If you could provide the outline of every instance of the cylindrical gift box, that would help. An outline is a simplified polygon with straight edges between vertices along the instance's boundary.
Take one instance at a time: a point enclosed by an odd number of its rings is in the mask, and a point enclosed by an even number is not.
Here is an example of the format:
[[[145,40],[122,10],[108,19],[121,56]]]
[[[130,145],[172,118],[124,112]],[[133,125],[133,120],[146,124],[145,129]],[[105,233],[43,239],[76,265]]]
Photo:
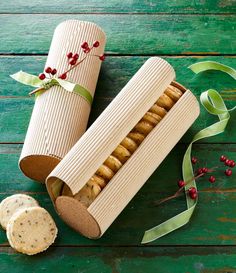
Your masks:
[[[48,191],[57,211],[64,221],[73,228],[89,238],[99,238],[103,234],[168,154],[191,125],[199,114],[199,105],[194,95],[184,87],[174,81],[175,73],[172,67],[161,58],[153,57],[146,62],[86,132],[49,176],[46,183]],[[88,183],[92,184],[91,178],[94,174],[103,176],[108,157],[112,154],[122,160],[120,148],[126,145],[124,138],[128,135],[129,139],[142,133],[147,134],[139,146],[108,182],[96,198],[88,206],[71,196],[61,196],[61,187],[67,187],[75,197]],[[158,106],[165,114],[154,127],[145,120],[152,122],[158,117],[151,112],[158,105],[163,105],[164,98],[164,108]],[[177,95],[181,93],[179,99],[175,102],[163,93],[167,88],[170,93],[174,90]],[[164,110],[165,102],[170,103],[171,107],[167,106],[168,111]],[[144,132],[150,127],[149,133]]]
[[[48,175],[55,167],[78,140],[85,131],[91,107],[88,101],[77,93],[67,91],[59,86],[53,86],[36,97],[35,103],[19,162],[20,168],[25,175],[37,181],[44,182]],[[102,29],[93,23],[89,22],[74,20],[69,20],[59,24],[55,30],[48,56],[45,67],[57,68],[57,76],[70,68],[70,64],[66,55],[70,52],[79,54],[79,61],[84,58],[86,54],[81,47],[82,44],[85,40],[91,46],[95,41],[99,41],[99,46],[92,50],[85,60],[68,73],[66,80],[80,85],[89,91],[93,97],[101,65],[101,61],[98,56],[103,55],[105,44],[105,35]]]

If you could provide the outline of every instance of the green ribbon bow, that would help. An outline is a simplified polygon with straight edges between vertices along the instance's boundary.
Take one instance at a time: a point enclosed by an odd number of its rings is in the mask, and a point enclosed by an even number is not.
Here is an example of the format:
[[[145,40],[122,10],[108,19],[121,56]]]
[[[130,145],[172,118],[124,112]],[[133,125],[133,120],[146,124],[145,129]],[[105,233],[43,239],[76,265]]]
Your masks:
[[[210,90],[203,92],[200,97],[200,102],[209,113],[218,116],[219,121],[204,129],[200,131],[194,136],[185,153],[182,164],[182,169],[183,177],[184,181],[190,181],[185,187],[185,191],[192,187],[196,187],[196,183],[194,179],[193,180],[194,175],[191,160],[191,152],[193,143],[201,139],[217,135],[224,132],[230,118],[229,111],[233,111],[236,107],[228,110],[220,94],[216,90],[210,89]],[[157,226],[145,231],[142,241],[143,244],[153,241],[179,228],[188,223],[197,204],[197,199],[195,200],[192,199],[186,194],[187,209],[181,213],[171,218]],[[193,72],[197,73],[202,72],[208,70],[218,70],[224,72],[228,74],[236,80],[236,71],[232,68],[216,62],[209,61],[205,61],[194,64],[189,67]]]
[[[38,88],[41,90],[36,93],[37,95],[41,93],[41,91],[44,91],[49,89],[53,86],[60,86],[69,92],[73,92],[76,93],[82,97],[87,100],[87,101],[91,106],[93,99],[93,98],[90,92],[79,84],[75,84],[68,81],[57,78],[53,78],[44,80],[40,80],[37,76],[21,71],[18,72],[12,75],[10,75],[13,79],[23,84]]]

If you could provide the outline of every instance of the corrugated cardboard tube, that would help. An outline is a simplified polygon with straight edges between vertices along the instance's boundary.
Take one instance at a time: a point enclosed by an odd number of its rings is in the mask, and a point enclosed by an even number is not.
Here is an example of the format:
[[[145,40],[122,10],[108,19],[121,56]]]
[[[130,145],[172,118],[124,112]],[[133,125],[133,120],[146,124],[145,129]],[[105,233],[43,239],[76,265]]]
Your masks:
[[[78,140],[86,129],[88,119],[91,107],[87,101],[77,93],[65,91],[61,86],[54,86],[36,97],[35,103],[19,162],[20,168],[25,175],[39,182],[44,182],[48,175],[55,167]],[[79,60],[86,56],[81,47],[82,43],[86,40],[91,47],[94,41],[99,41],[99,47],[93,49],[91,55],[101,55],[104,53],[105,41],[105,35],[101,28],[94,23],[75,20],[70,20],[60,23],[55,30],[45,67],[49,66],[57,69],[59,75],[65,71],[70,67],[66,54],[69,52],[79,53]],[[67,80],[80,85],[87,89],[93,97],[96,86],[101,64],[101,60],[97,57],[92,56],[88,56],[84,62],[68,73]]]
[[[170,64],[158,57],[149,58],[145,63],[86,132],[49,176],[46,183],[48,191],[58,213],[67,224],[85,236],[93,239],[98,238],[103,234],[168,154],[199,115],[199,105],[194,95],[180,84],[174,81],[175,73]]]

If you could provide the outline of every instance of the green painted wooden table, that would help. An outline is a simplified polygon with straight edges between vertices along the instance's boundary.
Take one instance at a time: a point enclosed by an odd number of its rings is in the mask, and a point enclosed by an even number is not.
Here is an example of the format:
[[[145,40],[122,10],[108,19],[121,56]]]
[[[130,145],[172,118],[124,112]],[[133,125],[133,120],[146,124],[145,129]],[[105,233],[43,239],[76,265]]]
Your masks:
[[[59,236],[54,246],[44,253],[31,257],[17,253],[10,248],[4,231],[0,230],[0,272],[91,272],[95,273],[110,272],[140,273],[156,272],[161,273],[236,272],[236,174],[230,179],[220,176],[216,184],[200,183],[199,203],[191,222],[184,227],[148,245],[141,246],[140,243],[144,230],[182,211],[185,207],[184,196],[155,208],[152,202],[170,194],[176,190],[176,182],[181,174],[181,160],[187,144],[196,131],[215,120],[202,112],[200,117],[102,238],[95,241],[84,238],[65,225],[55,213],[44,186],[30,180],[23,176],[17,165],[19,156],[34,102],[33,98],[27,96],[30,89],[14,82],[8,75],[21,69],[38,74],[43,68],[54,28],[61,21],[70,18],[88,20],[98,23],[106,32],[108,40],[106,50],[107,58],[102,67],[90,121],[90,125],[148,57],[154,55],[162,56],[174,66],[178,81],[187,86],[199,97],[200,92],[212,87],[218,90],[226,90],[235,88],[235,82],[226,75],[215,72],[210,72],[196,77],[186,68],[192,63],[205,60],[212,60],[236,67],[236,14],[236,0],[211,0],[147,1],[133,0],[124,1],[112,0],[108,1],[100,0],[59,0],[53,1],[37,0],[0,1],[0,182],[0,195],[1,199],[13,193],[24,192],[34,196],[47,209],[51,212],[59,228]],[[194,154],[213,165],[217,163],[219,155],[224,153],[236,160],[236,145],[235,112],[226,133],[194,145]],[[226,98],[229,107],[235,104],[235,98]]]

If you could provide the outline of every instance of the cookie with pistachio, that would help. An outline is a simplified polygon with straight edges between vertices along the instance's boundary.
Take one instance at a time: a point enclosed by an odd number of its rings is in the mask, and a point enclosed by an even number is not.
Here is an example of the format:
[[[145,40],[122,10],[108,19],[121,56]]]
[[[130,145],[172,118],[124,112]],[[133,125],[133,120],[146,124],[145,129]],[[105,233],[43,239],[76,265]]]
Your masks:
[[[14,213],[7,225],[7,237],[12,248],[19,252],[29,255],[33,255],[44,251],[54,242],[57,235],[57,229],[56,225],[54,221],[50,215],[44,208],[38,207],[27,208],[21,209]]]
[[[39,206],[38,202],[33,198],[30,196],[23,194],[14,194],[4,199],[0,204],[0,223],[3,228],[6,229],[8,223],[13,214],[19,210],[19,209],[31,207]]]

